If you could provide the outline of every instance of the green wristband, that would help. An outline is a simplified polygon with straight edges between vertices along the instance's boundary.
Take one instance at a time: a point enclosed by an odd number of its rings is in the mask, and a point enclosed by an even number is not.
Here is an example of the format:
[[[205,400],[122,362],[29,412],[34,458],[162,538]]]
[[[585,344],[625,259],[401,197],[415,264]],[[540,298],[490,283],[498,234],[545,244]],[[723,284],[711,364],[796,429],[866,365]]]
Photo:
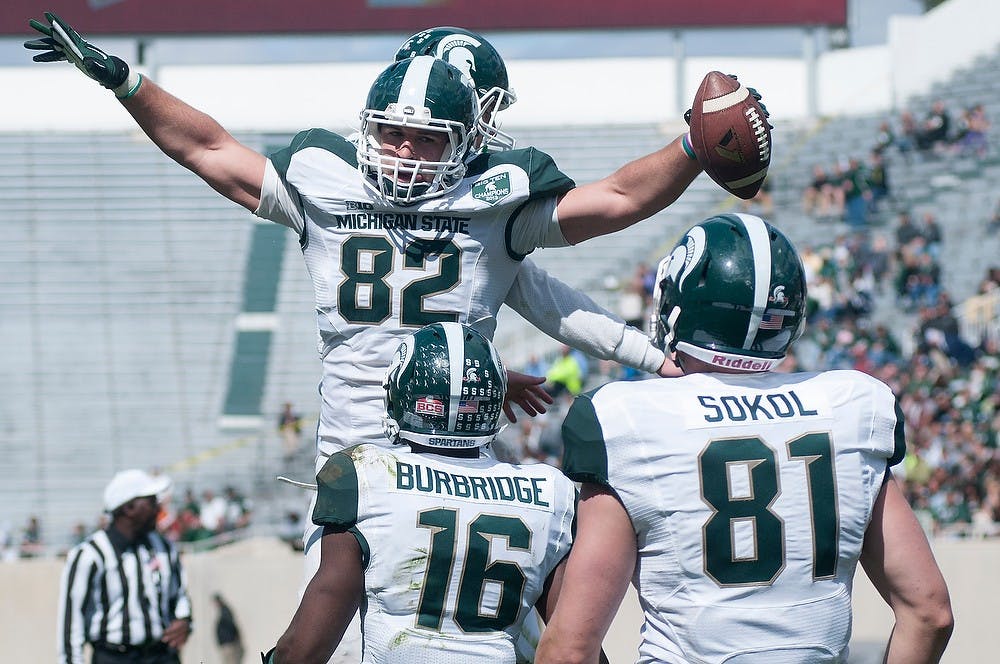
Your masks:
[[[125,82],[113,90],[113,92],[117,98],[122,100],[127,99],[135,95],[141,85],[143,80],[143,76],[137,72],[130,71],[129,75]]]
[[[689,159],[693,160],[697,160],[697,155],[696,155],[690,142],[689,134],[687,133],[682,136],[682,147]]]

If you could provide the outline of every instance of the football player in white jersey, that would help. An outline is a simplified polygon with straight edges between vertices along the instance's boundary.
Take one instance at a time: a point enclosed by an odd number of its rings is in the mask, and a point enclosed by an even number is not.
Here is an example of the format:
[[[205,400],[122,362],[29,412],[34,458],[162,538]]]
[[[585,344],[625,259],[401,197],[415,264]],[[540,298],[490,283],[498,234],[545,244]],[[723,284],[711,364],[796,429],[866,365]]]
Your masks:
[[[333,454],[318,474],[318,497],[312,519],[323,527],[321,567],[310,583],[289,626],[265,661],[277,663],[327,661],[359,607],[363,615],[364,662],[412,662],[513,664],[520,624],[534,605],[546,617],[555,603],[564,559],[571,545],[576,488],[558,469],[544,464],[510,465],[482,452],[502,428],[500,421],[507,376],[491,342],[469,326],[446,321],[423,327],[399,345],[385,378],[384,430],[393,447],[365,443]]]
[[[851,583],[858,561],[896,616],[885,659],[892,664],[938,662],[954,625],[947,588],[923,533],[889,469],[904,456],[903,422],[894,397],[887,385],[859,371],[773,374],[804,323],[806,292],[801,261],[785,235],[758,217],[741,214],[713,217],[693,227],[658,267],[655,301],[655,342],[674,356],[685,376],[637,383],[611,383],[576,399],[563,423],[564,473],[582,483],[575,545],[567,565],[558,606],[538,648],[538,664],[596,661],[596,653],[631,579],[636,586],[645,617],[638,661],[717,664],[846,662],[851,626]]]
[[[528,148],[468,160],[479,135],[475,128],[480,116],[448,67],[433,64],[425,57],[397,62],[377,78],[362,116],[362,140],[356,145],[331,132],[316,129],[299,133],[290,147],[267,157],[240,143],[211,118],[172,96],[128,67],[123,61],[94,47],[53,14],[46,12],[46,22],[31,21],[46,37],[25,43],[41,62],[67,60],[111,90],[159,147],[227,197],[267,219],[289,226],[298,233],[315,289],[320,351],[325,365],[317,447],[325,454],[363,440],[378,440],[378,395],[370,369],[383,370],[393,342],[415,327],[437,320],[459,320],[491,336],[498,307],[506,300],[546,332],[588,352],[653,372],[664,367],[663,357],[618,320],[610,319],[584,295],[558,299],[572,289],[542,291],[541,306],[522,294],[529,291],[517,282],[524,256],[538,246],[563,245],[617,230],[644,218],[674,201],[700,171],[695,160],[688,159],[679,138],[655,153],[626,166],[600,182],[578,187],[557,169],[547,155]],[[533,284],[549,285],[553,280],[534,277]],[[355,363],[339,362],[348,353]]]

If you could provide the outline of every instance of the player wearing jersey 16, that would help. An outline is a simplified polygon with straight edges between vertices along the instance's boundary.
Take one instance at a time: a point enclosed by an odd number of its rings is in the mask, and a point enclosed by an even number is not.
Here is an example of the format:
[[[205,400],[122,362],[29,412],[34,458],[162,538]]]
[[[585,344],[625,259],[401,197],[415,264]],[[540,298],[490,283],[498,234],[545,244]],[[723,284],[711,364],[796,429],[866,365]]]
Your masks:
[[[655,290],[655,342],[675,357],[683,377],[632,383],[611,383],[576,399],[563,424],[564,472],[582,483],[576,540],[567,566],[558,608],[538,648],[538,664],[593,661],[631,578],[636,584],[645,618],[638,658],[642,662],[747,664],[762,661],[798,664],[847,661],[853,578],[858,560],[896,616],[885,659],[892,664],[938,662],[954,624],[947,589],[922,531],[889,470],[905,453],[902,416],[888,386],[859,371],[772,374],[803,327],[806,296],[803,268],[795,249],[782,233],[759,218],[744,214],[714,217],[691,228],[658,269]]]
[[[291,623],[267,661],[279,664],[326,661],[339,643],[355,611],[361,606],[365,662],[515,663],[515,644],[523,620],[534,605],[544,618],[550,614],[556,598],[564,558],[571,544],[576,492],[573,483],[553,467],[541,464],[523,466],[500,463],[482,451],[498,435],[506,382],[504,369],[491,343],[472,328],[455,323],[436,323],[421,329],[400,344],[385,380],[385,434],[394,447],[364,444],[333,454],[318,474],[318,495],[312,519],[323,528],[320,568],[308,586]]]

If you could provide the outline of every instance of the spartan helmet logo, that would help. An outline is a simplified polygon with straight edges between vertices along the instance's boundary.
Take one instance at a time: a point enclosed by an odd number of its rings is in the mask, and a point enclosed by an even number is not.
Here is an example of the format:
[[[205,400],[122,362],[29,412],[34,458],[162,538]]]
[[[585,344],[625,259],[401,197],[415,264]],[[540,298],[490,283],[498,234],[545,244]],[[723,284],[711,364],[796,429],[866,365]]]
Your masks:
[[[470,383],[476,383],[480,382],[476,367],[467,367],[465,377],[465,382]]]
[[[476,67],[475,56],[468,46],[478,47],[482,44],[469,35],[454,34],[441,40],[436,49],[435,57],[442,59],[462,71],[470,81],[466,81],[475,87],[475,79]]]
[[[788,300],[787,296],[785,294],[785,285],[777,285],[772,291],[769,301],[774,303],[776,305],[783,305],[787,304]]]

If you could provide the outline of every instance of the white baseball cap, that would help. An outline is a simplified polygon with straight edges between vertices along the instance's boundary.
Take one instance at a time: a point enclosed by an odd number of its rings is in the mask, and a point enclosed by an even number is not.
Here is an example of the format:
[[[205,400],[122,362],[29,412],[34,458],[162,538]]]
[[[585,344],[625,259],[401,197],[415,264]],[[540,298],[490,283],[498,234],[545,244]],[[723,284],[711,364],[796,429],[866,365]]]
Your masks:
[[[126,503],[135,498],[150,496],[160,497],[168,491],[173,484],[167,475],[151,475],[140,469],[129,469],[117,473],[105,488],[103,496],[105,510],[111,512]]]

